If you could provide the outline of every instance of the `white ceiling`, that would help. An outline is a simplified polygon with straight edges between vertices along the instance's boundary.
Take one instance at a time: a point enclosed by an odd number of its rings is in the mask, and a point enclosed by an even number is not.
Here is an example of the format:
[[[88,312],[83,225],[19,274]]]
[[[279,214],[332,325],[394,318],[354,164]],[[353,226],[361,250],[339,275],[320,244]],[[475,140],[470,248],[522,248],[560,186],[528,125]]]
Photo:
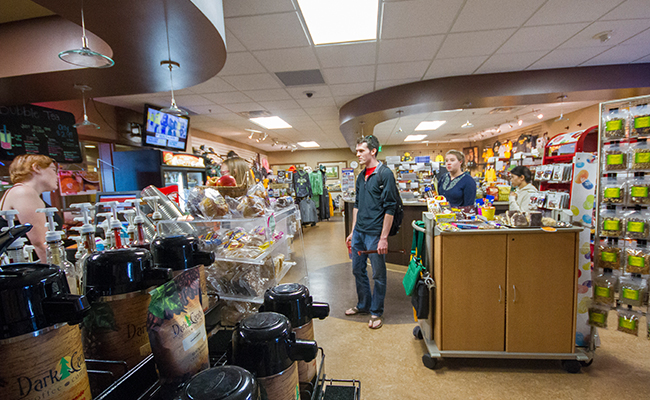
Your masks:
[[[275,140],[290,143],[313,140],[325,148],[348,148],[347,144],[339,130],[338,109],[347,102],[364,94],[387,87],[423,80],[450,76],[580,66],[650,62],[650,1],[643,0],[380,0],[380,39],[376,42],[314,47],[307,36],[295,0],[223,0],[226,19],[228,57],[224,69],[215,77],[199,85],[176,91],[176,104],[197,114],[191,117],[191,127],[251,145],[265,151],[280,150],[279,146],[272,147],[270,139],[259,143],[248,139],[247,129],[262,129],[236,113],[247,111],[266,110],[286,120],[294,129],[264,130]],[[169,106],[169,92],[96,99],[103,102],[142,111],[145,102],[163,106]],[[319,68],[326,83],[312,86],[285,87],[274,73]],[[504,118],[483,115],[481,110],[473,110],[476,122],[468,135],[503,122]],[[442,134],[472,116],[463,111],[439,130],[433,140],[446,140]],[[546,117],[557,117],[561,111],[554,105],[531,105],[523,109],[541,108]],[[402,128],[419,123],[425,115],[401,119]],[[592,38],[596,33],[612,30],[610,40],[603,43]],[[394,120],[376,126],[379,133],[395,124]],[[402,143],[399,137],[390,137],[388,144]],[[566,100],[564,113],[571,111],[571,99]],[[306,98],[305,91],[314,92],[313,98]],[[574,103],[575,107],[585,107],[590,103]]]

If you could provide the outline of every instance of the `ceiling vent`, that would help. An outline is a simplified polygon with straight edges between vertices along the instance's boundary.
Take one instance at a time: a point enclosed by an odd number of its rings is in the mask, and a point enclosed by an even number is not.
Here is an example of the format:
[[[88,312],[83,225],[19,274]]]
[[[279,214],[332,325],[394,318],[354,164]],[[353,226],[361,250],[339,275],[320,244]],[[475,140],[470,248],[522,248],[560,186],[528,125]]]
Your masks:
[[[276,76],[280,79],[285,86],[289,87],[293,86],[316,85],[324,84],[325,83],[324,79],[320,70],[316,69],[312,70],[289,71],[285,72],[275,72]]]
[[[239,115],[247,119],[253,118],[268,117],[272,116],[274,115],[270,112],[265,110],[255,110],[251,111],[247,111],[236,113]]]
[[[512,112],[517,110],[521,108],[519,107],[498,107],[493,109],[488,113],[491,114],[503,114]]]

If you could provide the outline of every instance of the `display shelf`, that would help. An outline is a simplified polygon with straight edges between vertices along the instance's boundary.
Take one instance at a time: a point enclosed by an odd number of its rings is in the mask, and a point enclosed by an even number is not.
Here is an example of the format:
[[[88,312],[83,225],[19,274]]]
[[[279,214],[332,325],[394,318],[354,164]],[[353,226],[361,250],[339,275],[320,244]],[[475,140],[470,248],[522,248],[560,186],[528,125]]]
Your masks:
[[[263,265],[269,257],[276,253],[278,248],[287,243],[289,236],[288,235],[275,242],[267,249],[258,256],[254,258],[234,257],[221,257],[219,256],[215,257],[215,261],[233,262],[238,263],[250,264]]]

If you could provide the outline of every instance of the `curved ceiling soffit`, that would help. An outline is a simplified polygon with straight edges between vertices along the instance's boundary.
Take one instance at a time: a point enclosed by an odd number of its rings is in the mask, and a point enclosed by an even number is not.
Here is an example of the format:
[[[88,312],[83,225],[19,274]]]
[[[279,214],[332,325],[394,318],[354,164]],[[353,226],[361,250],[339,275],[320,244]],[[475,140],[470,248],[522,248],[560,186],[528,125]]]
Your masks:
[[[379,90],[354,99],[342,106],[339,112],[340,129],[350,148],[354,150],[358,136],[362,133],[367,135],[373,132],[374,126],[384,121],[397,118],[397,110],[403,111],[402,116],[443,110],[525,105],[556,102],[558,96],[565,94],[572,101],[598,101],[650,94],[650,64],[627,64],[617,65],[541,70],[449,77],[420,81]]]
[[[78,99],[81,93],[74,88],[74,84],[86,84],[92,88],[91,97],[101,97],[160,92],[170,90],[169,69],[160,66],[160,61],[170,59],[180,63],[180,68],[175,68],[173,74],[174,88],[179,89],[195,85],[214,77],[224,66],[226,59],[225,37],[218,29],[218,19],[223,20],[223,10],[217,18],[213,8],[207,17],[192,0],[161,1],[157,0],[114,0],[89,2],[84,3],[84,14],[87,30],[99,37],[111,47],[115,66],[105,69],[95,69],[87,68],[45,72],[0,79],[0,104],[5,105]],[[67,20],[81,26],[80,3],[66,0],[33,0]],[[81,29],[79,29],[75,49],[81,45]],[[90,39],[90,49],[101,50],[99,46]],[[169,32],[169,53],[167,38],[167,28]],[[13,56],[2,54],[5,59]]]

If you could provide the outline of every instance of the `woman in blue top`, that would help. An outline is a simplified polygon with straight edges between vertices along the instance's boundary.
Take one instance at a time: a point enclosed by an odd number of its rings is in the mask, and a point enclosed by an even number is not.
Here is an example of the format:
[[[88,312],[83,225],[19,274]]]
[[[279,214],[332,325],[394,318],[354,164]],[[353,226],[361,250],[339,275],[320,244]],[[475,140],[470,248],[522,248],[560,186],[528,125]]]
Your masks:
[[[471,206],[475,204],[476,194],[476,183],[467,171],[463,171],[465,160],[464,154],[456,150],[451,150],[446,153],[445,160],[445,166],[448,172],[438,179],[438,194],[444,196],[452,207],[456,207]]]

